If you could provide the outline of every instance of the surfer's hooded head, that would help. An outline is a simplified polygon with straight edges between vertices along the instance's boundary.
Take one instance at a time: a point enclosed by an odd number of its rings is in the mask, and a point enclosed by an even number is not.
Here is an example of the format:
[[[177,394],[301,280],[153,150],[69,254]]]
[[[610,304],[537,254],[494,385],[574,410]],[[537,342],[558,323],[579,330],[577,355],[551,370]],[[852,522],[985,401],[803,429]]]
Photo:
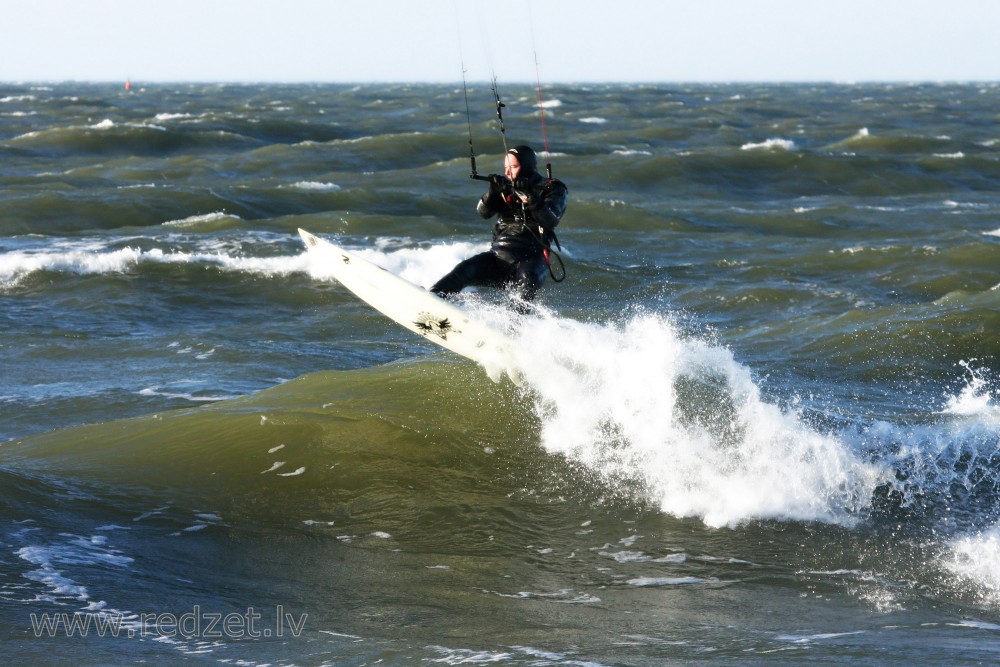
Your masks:
[[[520,145],[508,150],[507,154],[512,155],[517,158],[519,164],[521,169],[520,176],[525,177],[529,176],[537,171],[537,157],[533,149],[526,145]]]

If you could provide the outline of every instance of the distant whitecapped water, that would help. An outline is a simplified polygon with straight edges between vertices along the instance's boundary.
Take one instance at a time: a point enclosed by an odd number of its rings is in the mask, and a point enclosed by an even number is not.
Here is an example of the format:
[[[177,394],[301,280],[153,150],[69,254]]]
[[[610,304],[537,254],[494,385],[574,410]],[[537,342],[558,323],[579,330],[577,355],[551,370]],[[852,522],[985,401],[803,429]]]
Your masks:
[[[0,633],[9,662],[125,663],[658,665],[667,664],[992,664],[1000,647],[1000,159],[996,85],[552,85],[543,102],[553,172],[570,186],[570,207],[559,233],[568,279],[546,284],[534,313],[514,316],[504,294],[471,290],[459,303],[516,338],[526,382],[493,384],[479,367],[409,334],[349,295],[302,248],[298,227],[330,238],[420,285],[430,285],[460,260],[488,247],[490,225],[474,213],[481,185],[469,179],[468,128],[461,86],[189,85],[3,84],[0,93]],[[488,87],[469,85],[473,137],[480,173],[499,171],[503,148]],[[536,90],[501,84],[508,142],[543,146]]]

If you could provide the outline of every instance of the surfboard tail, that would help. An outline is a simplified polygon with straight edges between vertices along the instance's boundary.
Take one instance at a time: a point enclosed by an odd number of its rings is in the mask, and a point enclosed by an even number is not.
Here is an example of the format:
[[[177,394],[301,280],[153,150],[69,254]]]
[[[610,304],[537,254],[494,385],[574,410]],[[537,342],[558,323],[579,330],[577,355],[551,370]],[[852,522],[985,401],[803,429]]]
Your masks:
[[[513,357],[516,344],[512,339],[448,301],[359,256],[300,228],[299,233],[310,253],[315,252],[323,262],[323,270],[328,271],[345,287],[360,299],[387,317],[425,339],[479,363],[494,382],[499,382],[505,374],[516,385],[520,385],[524,378]]]

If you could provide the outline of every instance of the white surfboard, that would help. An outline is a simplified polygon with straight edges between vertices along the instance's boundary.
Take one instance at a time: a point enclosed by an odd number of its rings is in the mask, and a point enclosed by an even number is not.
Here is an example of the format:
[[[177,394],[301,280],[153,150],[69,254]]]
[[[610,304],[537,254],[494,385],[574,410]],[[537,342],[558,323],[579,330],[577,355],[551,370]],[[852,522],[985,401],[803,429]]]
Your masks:
[[[496,383],[505,374],[516,384],[520,384],[521,376],[514,359],[515,341],[485,323],[473,319],[467,312],[432,293],[326,240],[299,229],[310,255],[316,254],[337,280],[359,298],[392,320],[430,341],[479,363]]]

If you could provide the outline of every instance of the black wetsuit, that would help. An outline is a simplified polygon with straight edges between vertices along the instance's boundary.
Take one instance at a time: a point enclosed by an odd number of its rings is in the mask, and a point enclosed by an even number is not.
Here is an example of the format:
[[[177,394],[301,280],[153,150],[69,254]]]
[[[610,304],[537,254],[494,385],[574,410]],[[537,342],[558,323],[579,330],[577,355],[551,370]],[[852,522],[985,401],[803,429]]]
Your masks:
[[[544,251],[554,238],[554,229],[563,215],[567,202],[567,188],[561,181],[548,179],[534,171],[525,177],[516,179],[517,191],[510,181],[502,177],[492,176],[490,189],[481,197],[476,210],[484,219],[499,216],[493,231],[493,240],[490,250],[462,261],[449,273],[431,287],[431,291],[443,295],[456,293],[469,286],[513,287],[525,301],[531,301],[544,281],[548,267]],[[518,193],[529,195],[527,201],[523,203]]]

